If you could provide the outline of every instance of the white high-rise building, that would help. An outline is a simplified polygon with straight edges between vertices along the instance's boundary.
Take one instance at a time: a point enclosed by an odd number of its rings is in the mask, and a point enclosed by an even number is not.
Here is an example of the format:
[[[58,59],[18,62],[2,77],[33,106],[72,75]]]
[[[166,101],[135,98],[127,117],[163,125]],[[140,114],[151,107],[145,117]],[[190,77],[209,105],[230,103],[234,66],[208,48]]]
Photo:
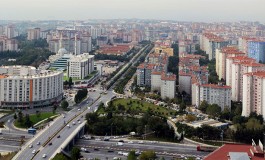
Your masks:
[[[243,75],[243,99],[242,103],[243,105],[242,112],[242,116],[249,116],[251,112],[255,112],[259,115],[265,116],[265,71],[260,71],[258,72],[253,72],[247,73]]]
[[[222,85],[223,84],[205,84],[201,85],[199,84],[195,84],[195,94],[196,92],[195,98],[196,106],[199,106],[202,101],[205,101],[210,104],[216,104],[221,107],[221,108],[223,111],[226,106],[230,111],[231,105],[231,87]]]
[[[67,62],[67,76],[70,77],[74,78],[83,79],[88,76],[88,75],[94,71],[94,55],[90,55],[87,53],[85,53],[80,55],[74,56],[72,56]]]
[[[161,75],[161,98],[163,99],[167,98],[171,99],[175,98],[176,90],[176,75],[173,74],[163,73]]]

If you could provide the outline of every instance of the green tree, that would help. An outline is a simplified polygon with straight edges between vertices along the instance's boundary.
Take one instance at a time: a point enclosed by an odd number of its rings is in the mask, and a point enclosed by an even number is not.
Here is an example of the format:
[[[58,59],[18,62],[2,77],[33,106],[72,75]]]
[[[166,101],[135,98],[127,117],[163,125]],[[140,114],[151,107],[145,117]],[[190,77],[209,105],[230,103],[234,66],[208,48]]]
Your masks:
[[[72,77],[69,77],[69,80],[68,83],[70,89],[73,84]]]
[[[17,114],[15,112],[14,117],[15,121],[17,118]]]
[[[54,158],[51,160],[67,160],[69,159],[62,154],[63,153],[60,153],[56,154]]]
[[[204,102],[203,100],[199,106],[199,110],[200,110],[204,113],[205,113],[207,108],[209,105],[207,102],[207,101],[204,100]]]
[[[186,105],[184,101],[183,100],[180,104],[180,111],[185,111],[186,107]]]
[[[245,124],[247,129],[252,130],[259,130],[263,128],[263,126],[260,122],[260,121],[255,118],[250,118],[246,124]]]
[[[18,117],[18,122],[21,123],[23,122],[23,113],[20,111],[19,110]]]
[[[74,160],[78,160],[81,154],[80,153],[80,149],[76,147],[73,147],[71,151],[71,159]]]
[[[137,155],[136,157],[135,151],[130,151],[128,155],[127,160],[137,160]]]
[[[29,128],[30,127],[32,126],[32,121],[31,123],[30,118],[28,114],[25,115],[25,120],[24,125]]]
[[[36,110],[36,115],[39,119],[41,116],[41,115],[40,111]]]
[[[144,151],[144,153],[143,151],[139,157],[139,160],[155,160],[156,159],[156,155],[154,151]]]
[[[219,116],[219,115],[221,111],[221,107],[220,107],[216,104],[211,104],[213,105],[209,105],[206,110],[206,112],[207,114],[212,116],[215,117]]]
[[[66,100],[63,100],[61,103],[61,108],[62,106],[63,110],[66,110],[68,108],[69,104]]]

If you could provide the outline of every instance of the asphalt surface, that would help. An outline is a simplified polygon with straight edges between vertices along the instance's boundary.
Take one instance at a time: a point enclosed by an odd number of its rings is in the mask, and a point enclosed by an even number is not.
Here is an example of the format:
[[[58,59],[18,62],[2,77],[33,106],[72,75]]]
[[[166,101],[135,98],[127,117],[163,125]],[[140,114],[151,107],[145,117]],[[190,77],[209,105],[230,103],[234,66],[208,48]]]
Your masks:
[[[143,141],[143,144],[139,144],[139,141],[133,140],[131,141],[134,143],[127,143],[130,141],[125,141],[122,146],[117,145],[117,141],[104,141],[88,140],[84,140],[82,139],[77,142],[76,146],[87,148],[87,149],[92,151],[95,149],[93,148],[98,148],[100,150],[111,150],[116,152],[121,151],[128,152],[131,150],[138,150],[143,151],[152,150],[154,151],[158,154],[156,155],[178,157],[184,156],[189,157],[203,157],[207,155],[209,153],[205,152],[201,152],[196,150],[196,146],[194,145],[177,144],[173,143],[165,143],[150,141]]]
[[[38,149],[40,151],[35,155],[34,159],[38,160],[44,158],[42,158],[43,154],[47,155],[46,159],[49,159],[54,153],[61,145],[66,139],[66,138],[70,136],[77,127],[78,125],[77,120],[80,119],[82,123],[83,122],[85,117],[85,114],[97,110],[98,105],[101,101],[104,103],[110,100],[114,95],[112,91],[107,91],[107,94],[102,94],[100,99],[96,100],[100,95],[100,93],[104,91],[102,91],[98,89],[97,88],[95,92],[88,92],[89,98],[88,98],[76,106],[75,105],[74,109],[65,114],[65,118],[64,119],[62,115],[49,125],[49,127],[43,130],[42,133],[37,134],[35,138],[34,138],[24,146],[23,145],[22,151],[18,153],[18,156],[14,159],[21,160],[27,160],[31,159],[34,155],[32,152],[34,149],[37,153]],[[52,145],[48,145],[44,147],[42,145],[45,141],[46,141],[57,131],[63,126],[64,126],[64,120],[66,123],[81,112],[84,111],[83,113],[75,118],[69,123],[71,127],[69,128],[66,126],[56,135],[49,141],[53,144]],[[88,110],[88,105],[95,101],[95,103],[91,106],[90,106]],[[42,144],[41,145],[36,145],[38,141]],[[33,146],[32,148],[28,148],[31,143]],[[74,120],[76,124],[76,125],[71,124]],[[77,108],[81,108],[80,112]],[[60,138],[57,138],[58,135],[60,135]],[[83,116],[83,118],[80,117]]]

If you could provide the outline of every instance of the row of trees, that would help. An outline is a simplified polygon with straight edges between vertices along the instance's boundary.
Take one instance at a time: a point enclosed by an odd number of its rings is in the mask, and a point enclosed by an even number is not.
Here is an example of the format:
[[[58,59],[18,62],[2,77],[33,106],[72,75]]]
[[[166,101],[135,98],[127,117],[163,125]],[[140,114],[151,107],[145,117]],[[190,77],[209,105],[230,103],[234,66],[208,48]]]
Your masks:
[[[82,90],[78,90],[78,91],[74,98],[75,103],[79,103],[86,97],[88,93],[87,89],[80,89]]]
[[[123,79],[119,80],[119,82],[114,89],[115,91],[116,92],[122,94],[124,93],[124,88],[128,82],[132,77],[136,71],[136,67],[131,67],[133,68],[129,68],[129,69],[126,73]]]

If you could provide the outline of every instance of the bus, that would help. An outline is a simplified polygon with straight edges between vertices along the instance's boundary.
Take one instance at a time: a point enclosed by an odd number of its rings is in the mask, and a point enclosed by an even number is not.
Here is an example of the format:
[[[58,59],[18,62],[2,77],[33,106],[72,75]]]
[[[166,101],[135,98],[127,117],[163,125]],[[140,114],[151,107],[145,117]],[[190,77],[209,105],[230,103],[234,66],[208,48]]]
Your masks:
[[[218,148],[219,147],[212,146],[208,146],[198,145],[197,147],[197,151],[200,151],[211,152]]]
[[[31,134],[35,135],[36,133],[36,129],[34,128],[29,128],[28,131],[29,134]]]

